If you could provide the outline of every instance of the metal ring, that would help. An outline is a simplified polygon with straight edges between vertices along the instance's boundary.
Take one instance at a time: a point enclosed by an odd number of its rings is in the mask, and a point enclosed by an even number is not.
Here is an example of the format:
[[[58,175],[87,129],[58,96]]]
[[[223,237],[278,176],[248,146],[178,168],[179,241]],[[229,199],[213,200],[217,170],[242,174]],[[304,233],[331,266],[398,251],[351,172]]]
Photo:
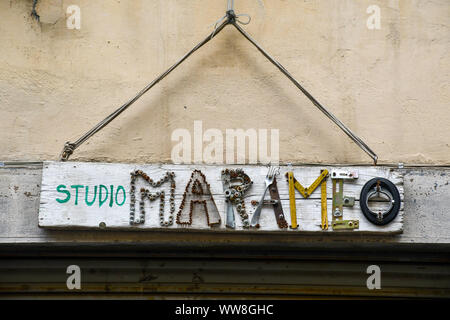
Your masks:
[[[401,204],[400,194],[396,186],[390,180],[383,178],[373,178],[365,184],[361,191],[360,202],[361,209],[365,217],[372,223],[376,225],[385,225],[394,220],[400,210]],[[369,207],[368,200],[380,194],[386,195],[389,200],[389,208],[383,212],[383,211],[374,212]]]

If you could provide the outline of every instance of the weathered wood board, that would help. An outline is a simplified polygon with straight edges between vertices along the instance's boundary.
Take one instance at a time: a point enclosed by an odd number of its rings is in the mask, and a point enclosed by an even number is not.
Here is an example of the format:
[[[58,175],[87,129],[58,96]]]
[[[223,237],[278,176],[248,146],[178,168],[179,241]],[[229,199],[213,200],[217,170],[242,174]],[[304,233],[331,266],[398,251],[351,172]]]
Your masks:
[[[240,166],[173,165],[169,164],[126,164],[63,162],[44,162],[39,215],[39,226],[45,228],[68,229],[118,229],[134,231],[143,230],[203,231],[216,232],[271,232],[358,233],[397,234],[403,231],[403,201],[404,195],[402,174],[395,169],[383,167],[347,167],[325,166],[293,166],[295,178],[307,188],[319,175],[321,169],[358,171],[359,179],[352,181],[346,181],[344,185],[344,195],[355,197],[355,207],[344,207],[344,219],[358,219],[360,224],[359,229],[347,231],[333,231],[331,227],[332,186],[331,179],[327,180],[327,186],[329,230],[324,231],[320,229],[321,215],[320,187],[306,200],[296,190],[296,200],[298,229],[281,229],[277,226],[272,206],[265,206],[262,210],[259,229],[244,229],[237,213],[235,217],[237,229],[226,228],[225,200],[221,178],[221,169],[226,168],[243,168],[253,181],[253,185],[246,194],[245,203],[250,219],[255,207],[251,205],[251,200],[260,200],[265,186],[264,181],[268,167],[246,165]],[[154,180],[159,180],[168,171],[174,171],[176,181],[174,224],[169,227],[160,227],[159,214],[160,201],[145,201],[146,222],[141,225],[130,225],[130,173],[136,170],[142,170]],[[392,181],[399,190],[402,202],[399,214],[391,223],[385,226],[375,226],[366,219],[360,209],[359,196],[364,183],[375,177],[383,177]],[[186,186],[194,169],[202,170],[211,187],[211,191],[220,214],[222,223],[216,227],[208,227],[204,212],[194,210],[192,224],[188,226],[178,225],[175,220]],[[290,217],[288,185],[284,175],[289,169],[281,165],[278,180],[278,187],[285,217],[289,225]],[[93,204],[88,205],[85,200],[85,186],[89,186],[88,200],[93,201],[95,186],[102,185],[109,190],[113,186],[114,199],[108,198],[100,205],[99,196]],[[169,204],[170,184],[166,183],[152,191],[165,190],[165,218],[169,215]],[[136,182],[136,216],[139,216],[139,206],[140,194],[138,190],[142,187],[153,189],[144,181],[139,178]],[[69,191],[72,195],[67,202],[61,203],[56,200],[67,199],[67,194],[63,190]],[[74,185],[80,185],[78,197],[76,197]],[[58,191],[60,185],[67,186]],[[270,198],[267,192],[266,199]]]

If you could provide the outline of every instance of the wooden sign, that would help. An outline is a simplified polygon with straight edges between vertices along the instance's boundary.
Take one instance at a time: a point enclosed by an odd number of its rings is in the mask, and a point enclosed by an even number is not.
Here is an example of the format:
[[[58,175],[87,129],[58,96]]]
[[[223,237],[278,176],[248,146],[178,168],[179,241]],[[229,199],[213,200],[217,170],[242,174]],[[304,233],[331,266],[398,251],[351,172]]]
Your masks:
[[[310,186],[320,174],[322,169],[333,170],[349,170],[358,172],[358,179],[344,182],[344,194],[349,197],[355,197],[355,206],[344,208],[344,219],[359,220],[359,229],[340,231],[331,229],[332,211],[332,184],[329,177],[327,184],[327,209],[330,226],[328,230],[321,230],[321,191],[319,187],[306,199],[296,192],[295,199],[298,229],[280,228],[271,205],[267,204],[262,209],[258,228],[245,228],[244,223],[245,214],[250,221],[256,206],[252,205],[252,200],[259,201],[264,191],[267,167],[247,165],[241,166],[219,166],[197,165],[87,163],[72,162],[44,162],[39,215],[39,226],[46,228],[69,229],[114,229],[135,231],[142,230],[192,231],[225,232],[270,232],[359,233],[394,234],[403,232],[403,178],[400,172],[392,168],[374,167],[295,166],[289,170],[287,166],[281,166],[277,182],[280,200],[287,224],[292,225],[289,200],[289,186],[285,176],[286,171],[292,170],[296,179],[304,186]],[[400,211],[394,221],[384,226],[377,226],[369,222],[362,213],[359,204],[360,192],[365,183],[375,177],[383,177],[393,182],[399,190],[402,202]],[[241,168],[252,181],[251,187],[245,191],[243,202],[245,213],[240,214],[234,206],[235,229],[225,227],[227,216],[222,171],[227,168],[235,170]],[[270,200],[270,195],[268,191],[265,199]]]

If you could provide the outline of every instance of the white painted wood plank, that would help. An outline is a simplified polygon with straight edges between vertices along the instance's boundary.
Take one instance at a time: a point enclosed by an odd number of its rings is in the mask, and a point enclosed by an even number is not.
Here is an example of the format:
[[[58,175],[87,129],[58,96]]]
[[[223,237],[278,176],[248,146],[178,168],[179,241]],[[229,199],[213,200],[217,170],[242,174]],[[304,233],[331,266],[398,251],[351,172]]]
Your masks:
[[[221,177],[222,166],[186,165],[154,164],[153,165],[62,162],[45,162],[43,172],[39,218],[39,227],[67,229],[98,229],[101,223],[105,224],[107,229],[142,230],[160,230],[159,219],[159,200],[145,203],[146,221],[144,225],[129,226],[130,198],[129,194],[130,184],[130,172],[139,169],[145,172],[156,181],[168,171],[175,172],[176,189],[175,193],[176,217],[183,192],[193,170],[200,169],[206,176],[222,219],[222,225],[216,228],[207,227],[205,215],[195,211],[192,226],[180,226],[175,223],[170,227],[161,229],[182,230],[244,232],[256,232],[254,229],[248,230],[242,228],[240,217],[236,214],[237,230],[225,229],[226,216]],[[377,167],[337,167],[303,166],[293,168],[295,178],[307,188],[319,175],[321,169],[333,169],[358,170],[360,179],[344,183],[344,195],[355,197],[358,200],[362,186],[373,177],[384,177],[392,181],[398,187],[403,202],[403,176],[397,171],[389,168]],[[264,208],[261,215],[260,228],[257,232],[323,232],[320,228],[320,186],[309,199],[304,199],[296,192],[298,230],[279,230],[275,220],[273,210],[269,207]],[[107,200],[100,208],[98,200],[91,206],[86,205],[84,188],[80,190],[78,205],[74,203],[74,190],[69,187],[75,185],[89,186],[88,200],[94,197],[94,187],[101,184],[107,187],[123,185],[127,193],[126,202],[121,206],[114,204],[110,207]],[[361,228],[350,232],[362,232],[382,234],[401,233],[403,228],[403,207],[394,221],[386,226],[376,226],[369,223],[360,210],[357,200],[354,208],[344,208],[344,219],[359,219]],[[225,166],[229,168],[243,168],[254,182],[246,197],[247,213],[251,214],[254,209],[250,204],[251,200],[259,200],[264,188],[264,179],[268,168],[256,166]],[[288,186],[284,175],[288,168],[282,166],[280,170],[281,174],[278,178],[278,187],[286,220],[290,223]],[[64,198],[63,194],[57,192],[56,186],[65,184],[72,194],[70,201],[62,204],[57,202],[56,198]],[[329,178],[327,183],[328,207],[328,216],[331,224],[331,182]],[[165,183],[160,189],[166,192],[165,214],[167,219],[169,206],[169,184]],[[140,178],[136,185],[136,190],[145,187],[156,192]],[[140,209],[138,203],[140,196],[137,191],[136,217]],[[336,232],[331,229],[326,232]]]

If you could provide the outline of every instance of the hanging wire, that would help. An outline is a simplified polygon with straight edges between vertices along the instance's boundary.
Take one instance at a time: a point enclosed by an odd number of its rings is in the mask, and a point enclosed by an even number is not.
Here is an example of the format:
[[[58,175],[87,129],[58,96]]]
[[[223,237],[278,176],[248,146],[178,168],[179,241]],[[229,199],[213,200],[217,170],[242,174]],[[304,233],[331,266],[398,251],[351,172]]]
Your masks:
[[[316,100],[281,64],[269,55],[239,24],[249,24],[252,18],[246,14],[240,14],[236,15],[234,11],[234,0],[228,0],[227,5],[227,13],[215,23],[213,32],[203,40],[167,70],[159,76],[143,89],[133,98],[116,110],[86,133],[74,143],[66,142],[63,150],[60,156],[60,161],[67,161],[72,153],[83,143],[92,136],[98,132],[128,108],[143,95],[168,75],[196,51],[206,44],[229,24],[231,24],[249,41],[273,64],[323,113],[331,120],[350,138],[365,152],[371,157],[376,165],[378,157],[367,145],[338,119]],[[250,19],[244,23],[238,19],[242,16],[246,16]]]
[[[231,24],[248,40],[273,64],[309,99],[312,103],[330,119],[342,130],[365,152],[372,158],[375,164],[377,163],[378,157],[372,149],[366,144],[347,127],[336,117],[331,113],[312,96],[282,65],[268,54],[249,34],[236,23],[232,22]]]
[[[224,16],[223,16],[214,23],[213,22],[214,28],[214,30],[211,36],[213,37],[215,35],[215,31],[217,28],[223,21],[228,20],[228,24],[229,23],[234,20],[241,24],[246,25],[248,25],[251,21],[251,16],[248,14],[235,14],[234,7],[234,0],[228,0],[227,6],[227,10]],[[242,17],[247,17],[248,19],[247,21],[243,21],[239,18]]]
[[[87,140],[98,132],[107,125],[118,116],[127,109],[135,102],[144,94],[152,88],[174,70],[190,56],[196,51],[206,44],[224,28],[229,23],[228,19],[221,24],[209,35],[181,58],[168,69],[135,95],[135,96],[112,113],[92,128],[76,141],[74,143],[66,142],[60,156],[60,161],[67,161],[72,153],[82,144]]]

